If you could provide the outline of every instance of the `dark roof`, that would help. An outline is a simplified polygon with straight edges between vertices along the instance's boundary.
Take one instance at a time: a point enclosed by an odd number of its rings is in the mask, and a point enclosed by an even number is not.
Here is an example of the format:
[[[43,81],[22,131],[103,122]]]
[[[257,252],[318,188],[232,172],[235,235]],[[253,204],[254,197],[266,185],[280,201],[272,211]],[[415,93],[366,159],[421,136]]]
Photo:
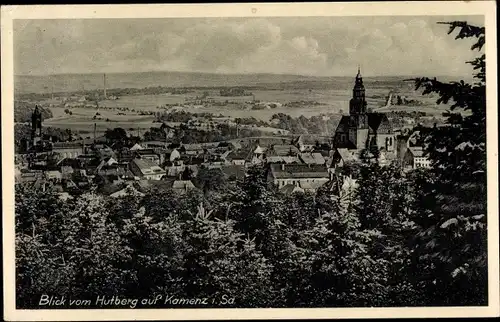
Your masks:
[[[182,144],[182,147],[186,150],[203,150],[203,146],[202,145],[197,143],[192,143],[194,144]]]
[[[296,155],[300,153],[300,151],[293,145],[274,145],[265,153],[269,156],[281,156]]]
[[[242,160],[246,159],[250,151],[246,150],[239,150],[237,151],[230,151],[227,156],[227,159],[230,160]]]
[[[324,164],[325,162],[325,160],[322,154],[317,152],[315,153],[301,153],[300,156],[301,159],[304,163],[309,164]]]
[[[370,133],[388,134],[392,133],[392,125],[385,113],[367,113],[369,130]],[[336,132],[348,132],[350,120],[350,115],[343,115],[337,127]]]
[[[166,142],[167,141],[161,141],[157,140],[155,141],[145,141],[140,144],[144,145],[157,146],[161,146],[161,147],[165,146]]]
[[[133,152],[139,155],[149,155],[156,154],[155,150],[153,149],[144,149],[140,150],[136,150]]]
[[[81,167],[82,163],[81,159],[65,158],[60,161],[59,160],[58,166],[62,166],[61,167],[65,166],[69,166],[74,168],[78,168]]]
[[[105,195],[110,195],[125,188],[126,186],[126,184],[122,182],[121,183],[115,184],[106,184],[102,186],[98,189],[99,192]]]
[[[370,133],[376,132],[382,134],[388,134],[392,133],[392,125],[388,119],[386,114],[384,113],[367,113],[368,117],[368,124],[370,128]]]
[[[53,149],[67,149],[71,148],[74,149],[76,148],[81,149],[83,148],[83,144],[82,143],[74,142],[56,142],[52,144]]]
[[[343,115],[337,127],[336,132],[348,132],[349,126],[349,116],[347,115]]]
[[[324,144],[328,144],[329,140],[330,139],[322,136],[321,136],[309,134],[302,134],[296,139],[296,143],[300,143],[304,145],[309,145]]]
[[[271,164],[270,168],[273,178],[329,178],[328,170],[325,165],[294,164]]]
[[[200,165],[204,163],[205,161],[203,157],[181,157],[181,160],[183,160],[185,164],[190,165]]]
[[[103,176],[112,176],[110,175],[118,176],[122,176],[126,174],[127,173],[127,169],[119,166],[106,166],[108,167],[104,167],[99,170],[99,174]]]
[[[245,167],[242,165],[229,165],[225,166],[221,166],[221,170],[228,178],[243,179],[245,176]]]
[[[167,179],[157,180],[141,180],[137,181],[134,183],[134,187],[139,191],[144,193],[145,192],[152,189],[165,190],[171,189],[174,181],[175,181],[175,179],[165,178]]]
[[[21,182],[35,182],[38,178],[42,179],[43,177],[42,173],[36,172],[30,172],[26,173],[20,173],[22,174],[18,177],[18,181]]]

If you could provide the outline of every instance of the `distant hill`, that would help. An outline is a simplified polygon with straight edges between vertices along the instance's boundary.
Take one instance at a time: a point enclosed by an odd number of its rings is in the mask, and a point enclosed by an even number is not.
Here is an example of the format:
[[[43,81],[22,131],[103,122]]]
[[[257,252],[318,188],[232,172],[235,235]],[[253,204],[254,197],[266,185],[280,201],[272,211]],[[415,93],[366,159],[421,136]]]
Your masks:
[[[323,77],[275,74],[226,74],[204,73],[170,72],[142,72],[138,73],[126,73],[106,74],[107,89],[120,88],[140,88],[160,86],[169,87],[209,87],[213,88],[224,87],[254,87],[274,89],[302,89],[306,88],[317,89],[332,88],[344,89],[352,85],[354,75],[350,77]],[[59,75],[39,76],[15,75],[15,92],[22,93],[72,92],[86,90],[103,89],[103,74],[61,74]],[[379,77],[368,77],[364,78],[366,86],[371,88],[386,87],[410,77],[407,76],[383,76]]]

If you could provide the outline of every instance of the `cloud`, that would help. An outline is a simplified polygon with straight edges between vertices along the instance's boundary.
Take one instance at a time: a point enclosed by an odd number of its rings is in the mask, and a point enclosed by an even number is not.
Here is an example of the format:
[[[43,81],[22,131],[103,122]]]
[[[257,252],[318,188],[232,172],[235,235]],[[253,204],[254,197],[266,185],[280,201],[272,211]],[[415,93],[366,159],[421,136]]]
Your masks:
[[[403,17],[306,17],[245,19],[247,18],[162,19],[36,20],[15,22],[15,72],[22,74],[31,73],[122,72],[162,70],[220,72],[229,73],[259,73],[263,72],[317,75],[352,75],[360,63],[365,76],[376,75],[459,75],[471,73],[470,67],[463,63],[477,54],[470,51],[471,41],[455,40],[453,36],[447,35],[448,27],[435,22],[455,20],[454,17]],[[480,24],[481,19],[472,16],[471,21]]]

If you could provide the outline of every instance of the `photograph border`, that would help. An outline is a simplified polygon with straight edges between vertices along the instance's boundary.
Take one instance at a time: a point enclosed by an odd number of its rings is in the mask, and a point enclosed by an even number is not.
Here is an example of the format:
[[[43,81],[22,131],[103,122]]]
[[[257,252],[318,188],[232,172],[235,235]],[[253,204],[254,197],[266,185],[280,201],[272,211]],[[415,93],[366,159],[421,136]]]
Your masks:
[[[62,321],[115,320],[191,320],[273,319],[378,318],[465,317],[492,317],[500,315],[499,302],[499,276],[498,161],[497,76],[496,3],[492,1],[417,1],[413,2],[301,3],[242,3],[238,4],[126,5],[73,5],[1,6],[2,122],[2,165],[3,245],[4,319],[10,321],[56,320]],[[233,309],[136,309],[46,310],[17,310],[15,304],[15,289],[14,176],[14,129],[13,96],[14,92],[13,49],[13,19],[50,19],[143,18],[245,17],[353,16],[420,16],[440,15],[485,15],[487,102],[487,150],[488,274],[488,306],[480,307],[351,308]]]

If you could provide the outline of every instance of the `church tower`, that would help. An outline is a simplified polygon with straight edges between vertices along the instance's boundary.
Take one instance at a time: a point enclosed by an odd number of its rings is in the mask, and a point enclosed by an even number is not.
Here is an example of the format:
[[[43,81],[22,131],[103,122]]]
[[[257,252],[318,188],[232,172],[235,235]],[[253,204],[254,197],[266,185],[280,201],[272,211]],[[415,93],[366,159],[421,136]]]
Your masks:
[[[41,134],[42,128],[42,115],[38,107],[38,105],[35,105],[35,108],[33,113],[32,114],[31,135],[32,146],[36,146],[37,144],[41,139],[42,133]]]
[[[365,90],[362,78],[359,67],[358,68],[358,72],[355,79],[355,85],[354,85],[352,98],[349,103],[349,110],[350,115],[361,115],[367,113],[367,103],[365,97]]]
[[[358,72],[355,79],[355,83],[352,97],[349,103],[349,125],[348,136],[349,140],[355,144],[358,149],[366,147],[366,142],[368,138],[368,125],[367,104],[365,96],[365,89],[359,67],[358,68]]]

